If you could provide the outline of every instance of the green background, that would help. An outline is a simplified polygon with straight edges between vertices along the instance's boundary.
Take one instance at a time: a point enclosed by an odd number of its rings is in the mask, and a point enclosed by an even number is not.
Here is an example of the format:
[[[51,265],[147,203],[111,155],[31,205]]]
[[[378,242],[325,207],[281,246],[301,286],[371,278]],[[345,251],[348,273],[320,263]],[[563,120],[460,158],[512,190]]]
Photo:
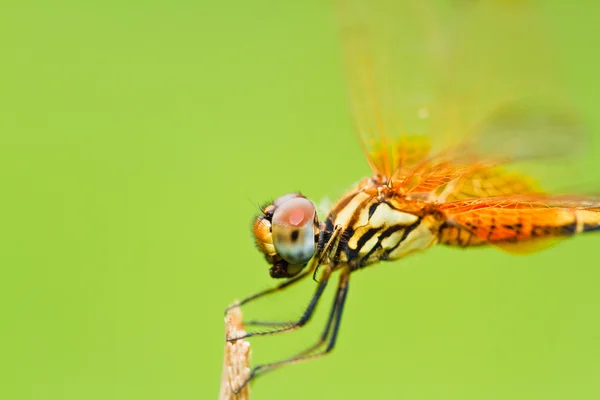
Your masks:
[[[317,201],[327,196],[333,200],[369,171],[353,135],[346,103],[336,35],[328,2],[234,1],[53,2],[4,0],[0,6],[0,361],[0,399],[212,399],[218,394],[223,346],[222,310],[233,300],[272,285],[267,266],[252,244],[250,224],[259,203],[297,189]],[[466,251],[441,248],[354,274],[337,348],[328,358],[284,368],[256,381],[252,398],[553,399],[588,399],[600,397],[600,270],[597,256],[598,236],[590,235],[529,257],[513,257],[491,249]],[[599,8],[548,1],[542,10],[557,27],[557,50],[564,57],[574,95],[593,133],[584,162],[592,179],[599,167],[593,155],[600,154],[600,81],[598,76],[597,23]],[[325,306],[307,329],[281,336],[253,340],[255,362],[282,359],[312,342],[320,332]],[[308,281],[301,287],[247,309],[248,317],[292,318],[300,314],[315,286]]]

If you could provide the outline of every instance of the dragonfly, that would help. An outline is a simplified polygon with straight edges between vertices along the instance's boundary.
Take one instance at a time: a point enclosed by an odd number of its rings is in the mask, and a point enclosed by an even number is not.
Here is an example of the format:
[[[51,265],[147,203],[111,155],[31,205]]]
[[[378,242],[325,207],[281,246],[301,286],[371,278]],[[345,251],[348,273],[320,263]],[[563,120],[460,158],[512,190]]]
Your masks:
[[[545,189],[543,169],[567,164],[583,143],[586,134],[564,86],[538,9],[533,2],[524,0],[440,0],[366,1],[340,0],[335,4],[342,40],[342,61],[347,72],[348,92],[357,138],[372,172],[335,203],[321,222],[315,204],[300,193],[285,194],[261,208],[252,228],[257,249],[264,255],[272,278],[283,279],[281,284],[243,299],[236,307],[287,288],[311,276],[317,282],[313,296],[299,320],[288,322],[253,321],[252,325],[263,325],[269,329],[226,339],[234,341],[253,336],[278,334],[299,329],[310,321],[332,276],[339,274],[337,287],[324,329],[314,345],[286,360],[255,366],[242,386],[259,376],[278,367],[323,356],[335,348],[352,272],[381,262],[397,260],[440,244],[464,249],[487,245],[513,254],[526,254],[541,250],[568,238],[600,229],[600,199],[591,195],[566,193]]]

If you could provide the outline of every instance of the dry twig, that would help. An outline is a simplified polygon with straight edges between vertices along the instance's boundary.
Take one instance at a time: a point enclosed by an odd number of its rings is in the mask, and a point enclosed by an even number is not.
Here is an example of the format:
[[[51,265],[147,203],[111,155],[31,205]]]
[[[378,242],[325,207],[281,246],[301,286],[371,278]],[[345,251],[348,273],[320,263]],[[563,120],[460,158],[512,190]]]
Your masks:
[[[249,400],[249,385],[247,385],[241,390],[239,394],[234,394],[232,388],[238,388],[246,379],[249,375],[250,371],[249,367],[250,361],[250,343],[244,339],[232,342],[226,342],[225,346],[224,359],[219,400]],[[225,317],[226,331],[227,337],[237,337],[245,334],[244,328],[242,322],[242,314],[240,309],[237,307],[230,310]]]

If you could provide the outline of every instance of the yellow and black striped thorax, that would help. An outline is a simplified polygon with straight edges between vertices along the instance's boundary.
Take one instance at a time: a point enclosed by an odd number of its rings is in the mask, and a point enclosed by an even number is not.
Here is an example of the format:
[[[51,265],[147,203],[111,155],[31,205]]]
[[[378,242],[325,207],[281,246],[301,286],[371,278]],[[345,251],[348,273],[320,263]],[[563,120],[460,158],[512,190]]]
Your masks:
[[[404,199],[384,185],[376,185],[373,180],[365,188],[364,182],[354,191],[348,194],[337,203],[330,212],[325,222],[324,233],[321,237],[319,248],[324,248],[336,226],[342,227],[343,232],[340,237],[335,253],[329,257],[334,265],[347,264],[354,270],[381,260],[391,260],[400,258],[414,251],[423,250],[437,243],[439,228],[443,222],[441,216],[428,204],[421,201]]]

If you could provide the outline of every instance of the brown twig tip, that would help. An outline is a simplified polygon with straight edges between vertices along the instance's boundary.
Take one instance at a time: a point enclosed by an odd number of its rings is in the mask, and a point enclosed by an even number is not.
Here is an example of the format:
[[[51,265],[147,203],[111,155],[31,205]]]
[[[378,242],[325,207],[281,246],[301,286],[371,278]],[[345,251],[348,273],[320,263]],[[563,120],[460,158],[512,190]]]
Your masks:
[[[246,340],[243,339],[225,343],[224,359],[219,400],[249,400],[249,385],[247,385],[237,394],[233,394],[233,389],[239,388],[244,381],[248,378],[250,371],[250,343]],[[225,318],[225,329],[226,337],[238,337],[245,334],[244,328],[242,322],[242,314],[239,307],[230,308]]]

